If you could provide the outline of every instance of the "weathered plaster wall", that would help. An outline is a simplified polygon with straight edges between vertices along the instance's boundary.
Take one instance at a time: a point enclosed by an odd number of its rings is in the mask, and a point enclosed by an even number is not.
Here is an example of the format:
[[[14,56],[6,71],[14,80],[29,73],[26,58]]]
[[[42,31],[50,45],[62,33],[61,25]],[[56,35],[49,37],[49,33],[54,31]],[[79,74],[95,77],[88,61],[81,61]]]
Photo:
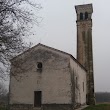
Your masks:
[[[88,41],[89,41],[88,36],[88,31],[91,30],[92,30],[92,24],[91,20],[87,20],[89,21],[82,21],[84,22],[80,21],[82,22],[78,21],[77,24],[77,59],[87,70],[88,63],[87,65],[88,59],[88,53],[89,49],[88,51],[89,46],[87,45],[90,45]]]
[[[62,54],[56,51],[53,51],[49,49],[45,49],[45,48],[41,46],[37,47],[39,48],[35,48],[28,52],[16,58],[12,64],[11,74],[12,74],[16,75],[14,76],[11,75],[10,84],[10,104],[34,104],[34,91],[42,91],[42,104],[71,104],[71,81],[69,65],[69,57],[67,57],[67,55]],[[42,62],[43,66],[42,72],[38,72],[37,69],[37,62]]]
[[[74,88],[73,91],[72,90],[74,97],[73,95],[74,101],[74,102],[77,106],[78,103],[79,105],[82,104],[80,105],[86,104],[86,76],[87,72],[85,71],[83,67],[82,67],[71,59],[70,60],[71,72],[73,77],[72,78],[73,81],[72,86]],[[84,89],[83,86],[83,82],[84,84]]]

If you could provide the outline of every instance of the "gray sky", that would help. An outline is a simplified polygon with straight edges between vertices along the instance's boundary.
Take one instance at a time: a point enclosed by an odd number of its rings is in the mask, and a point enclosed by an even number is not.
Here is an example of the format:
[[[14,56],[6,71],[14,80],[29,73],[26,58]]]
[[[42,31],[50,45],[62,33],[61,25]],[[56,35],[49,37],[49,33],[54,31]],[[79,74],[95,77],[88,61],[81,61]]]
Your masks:
[[[92,18],[93,18],[93,40],[94,68],[95,86],[95,90],[98,91],[109,91],[110,93],[110,57],[109,59],[110,53],[109,49],[110,45],[110,11],[110,0],[99,0],[101,1],[95,0],[36,0],[37,3],[39,1],[42,5],[43,9],[39,11],[40,12],[35,15],[37,16],[41,16],[43,19],[39,26],[33,26],[33,31],[31,32],[35,35],[29,37],[28,40],[33,42],[34,45],[38,44],[39,42],[41,43],[69,53],[73,55],[76,59],[76,15],[74,6],[77,5],[85,3],[93,3],[93,10],[94,10]]]

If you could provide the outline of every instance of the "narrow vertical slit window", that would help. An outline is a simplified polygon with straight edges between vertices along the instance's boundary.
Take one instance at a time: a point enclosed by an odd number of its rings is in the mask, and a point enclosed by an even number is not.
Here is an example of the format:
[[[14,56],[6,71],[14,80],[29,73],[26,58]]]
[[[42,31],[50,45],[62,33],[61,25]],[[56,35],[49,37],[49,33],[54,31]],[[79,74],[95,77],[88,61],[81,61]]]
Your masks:
[[[85,42],[86,36],[85,31],[83,31],[82,34],[83,41]]]
[[[83,83],[83,93],[84,91],[84,81]]]
[[[78,84],[77,78],[76,76],[76,89],[78,86],[77,82]]]

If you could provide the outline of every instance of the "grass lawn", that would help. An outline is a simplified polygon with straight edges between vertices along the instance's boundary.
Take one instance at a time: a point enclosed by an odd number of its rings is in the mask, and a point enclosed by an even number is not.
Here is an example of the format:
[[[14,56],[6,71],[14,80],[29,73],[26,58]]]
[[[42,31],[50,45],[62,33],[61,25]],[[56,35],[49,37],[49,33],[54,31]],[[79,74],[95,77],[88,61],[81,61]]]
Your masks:
[[[6,108],[2,107],[0,107],[0,110],[6,110]]]
[[[6,106],[0,106],[0,110],[8,110],[8,107]]]
[[[86,108],[82,110],[110,110],[110,104],[99,104],[97,105],[93,106],[89,106]]]

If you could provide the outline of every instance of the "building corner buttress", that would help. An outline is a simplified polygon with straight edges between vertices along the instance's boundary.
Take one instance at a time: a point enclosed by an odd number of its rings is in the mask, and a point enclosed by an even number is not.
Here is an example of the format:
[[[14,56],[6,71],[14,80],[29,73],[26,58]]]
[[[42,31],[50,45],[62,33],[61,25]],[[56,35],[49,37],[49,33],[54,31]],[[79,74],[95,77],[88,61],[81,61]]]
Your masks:
[[[77,22],[76,20],[77,26],[77,59],[82,66],[84,66],[87,71],[87,104],[92,105],[96,104],[95,103],[95,99],[94,86],[94,80],[93,65],[93,57],[92,42],[92,17],[93,9],[92,4],[86,4],[82,5],[79,5],[75,6],[77,17]]]

